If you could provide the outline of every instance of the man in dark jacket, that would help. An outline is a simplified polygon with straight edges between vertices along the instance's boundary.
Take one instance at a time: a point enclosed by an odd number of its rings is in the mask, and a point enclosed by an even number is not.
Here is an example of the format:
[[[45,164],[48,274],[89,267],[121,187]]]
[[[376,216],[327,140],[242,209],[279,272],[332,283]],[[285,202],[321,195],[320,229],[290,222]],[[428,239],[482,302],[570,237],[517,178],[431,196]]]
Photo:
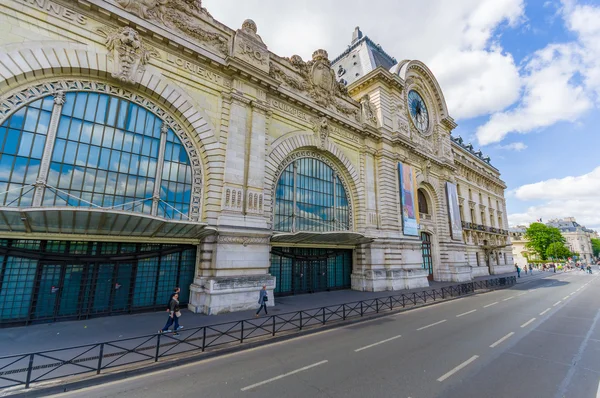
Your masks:
[[[171,301],[173,298],[175,294],[179,294],[180,292],[180,287],[175,287],[173,293],[171,294],[167,303],[166,310],[168,312],[170,311],[170,307]]]
[[[266,285],[263,285],[263,287],[260,291],[258,303],[260,306],[257,312],[256,311],[256,316],[258,317],[261,310],[264,308],[265,314],[266,315],[268,315],[267,310],[267,305],[268,297],[266,287]]]

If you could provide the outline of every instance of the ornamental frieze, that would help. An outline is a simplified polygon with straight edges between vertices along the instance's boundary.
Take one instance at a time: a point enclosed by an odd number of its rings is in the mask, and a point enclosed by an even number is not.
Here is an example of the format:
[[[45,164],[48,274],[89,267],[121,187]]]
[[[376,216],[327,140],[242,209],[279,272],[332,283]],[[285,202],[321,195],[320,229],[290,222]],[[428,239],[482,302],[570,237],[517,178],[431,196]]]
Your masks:
[[[316,103],[326,108],[331,108],[335,109],[340,113],[346,116],[353,117],[360,122],[361,116],[357,107],[350,106],[345,103],[353,104],[354,100],[349,97],[345,86],[336,80],[335,74],[331,67],[327,51],[321,49],[315,51],[312,56],[312,60],[305,62],[299,55],[294,55],[288,59],[288,58],[281,59],[282,64],[271,62],[269,72],[272,77],[285,84],[291,88],[298,91],[307,93]]]
[[[201,0],[115,0],[118,5],[125,10],[143,19],[164,25],[166,27],[179,32],[187,36],[210,46],[224,55],[228,54],[228,39],[224,35],[206,29],[208,24],[206,20],[213,19],[206,9],[202,7]]]

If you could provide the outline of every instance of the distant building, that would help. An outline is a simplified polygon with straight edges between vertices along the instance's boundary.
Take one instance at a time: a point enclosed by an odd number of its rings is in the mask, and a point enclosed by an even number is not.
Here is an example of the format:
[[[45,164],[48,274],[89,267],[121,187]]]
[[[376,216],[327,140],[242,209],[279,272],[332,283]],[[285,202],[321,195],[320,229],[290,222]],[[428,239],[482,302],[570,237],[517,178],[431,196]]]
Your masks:
[[[599,236],[597,232],[577,223],[575,217],[568,217],[561,219],[553,219],[544,224],[551,227],[558,228],[566,241],[565,243],[571,252],[579,254],[577,260],[583,262],[588,262],[593,260],[593,252],[591,239]],[[525,247],[527,240],[523,237],[528,227],[523,225],[519,225],[509,229],[512,244],[513,258],[516,264],[523,264],[528,262],[528,259],[536,259],[536,254]]]
[[[553,219],[546,223],[546,225],[558,228],[563,236],[566,240],[566,244],[570,251],[575,253],[579,253],[579,261],[587,262],[593,260],[593,251],[591,241],[591,239],[596,232],[577,223],[574,217],[568,217],[561,219]]]

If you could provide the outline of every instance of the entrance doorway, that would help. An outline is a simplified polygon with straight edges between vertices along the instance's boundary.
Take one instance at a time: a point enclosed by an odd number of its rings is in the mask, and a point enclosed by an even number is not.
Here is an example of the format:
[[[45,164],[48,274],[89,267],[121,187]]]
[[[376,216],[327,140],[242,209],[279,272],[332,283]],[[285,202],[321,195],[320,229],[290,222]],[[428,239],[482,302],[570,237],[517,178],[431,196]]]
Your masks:
[[[274,293],[279,296],[284,295],[299,294],[350,288],[351,284],[350,277],[352,270],[352,250],[309,248],[287,248],[273,247],[271,251],[271,259],[270,274],[276,277],[276,286]]]
[[[433,280],[433,269],[432,254],[432,250],[431,235],[425,232],[421,232],[422,250],[423,264],[423,268],[427,271],[428,275],[427,277],[429,281]]]

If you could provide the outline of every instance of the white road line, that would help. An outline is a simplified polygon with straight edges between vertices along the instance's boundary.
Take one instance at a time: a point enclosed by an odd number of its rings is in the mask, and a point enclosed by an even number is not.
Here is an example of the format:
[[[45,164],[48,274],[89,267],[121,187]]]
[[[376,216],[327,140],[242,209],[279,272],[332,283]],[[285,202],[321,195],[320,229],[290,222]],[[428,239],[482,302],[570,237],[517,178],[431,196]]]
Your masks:
[[[496,348],[495,347],[503,342],[509,338],[513,335],[514,335],[514,332],[511,332],[509,333],[488,347],[492,348]]]
[[[600,398],[600,381],[599,383],[598,388],[596,396],[596,398]]]
[[[418,331],[426,329],[437,325],[443,323],[447,321],[448,320],[443,320],[432,324],[416,329]]]
[[[525,323],[521,325],[521,328],[523,328],[527,326],[536,320],[536,318],[533,318],[531,319]]]
[[[496,302],[483,306],[483,308],[485,308],[498,304],[498,302]]]
[[[513,296],[506,298],[501,301],[506,301],[510,300],[514,298],[514,296]]]
[[[445,380],[471,363],[480,357],[477,355],[475,355],[470,358],[454,368],[439,378],[438,377],[437,381],[441,382]]]
[[[520,294],[517,296],[522,296],[528,293],[529,292],[524,292]]]
[[[569,298],[568,294],[567,296],[563,297],[563,300],[565,300]]]
[[[399,335],[380,341],[363,347],[353,350],[356,352],[358,352],[372,347],[391,341],[401,337],[401,335]]]
[[[465,315],[472,314],[470,313],[476,312],[476,309],[469,311],[455,316],[457,317],[461,317]]]
[[[310,365],[304,367],[284,374],[280,375],[277,376],[267,380],[257,383],[251,385],[240,389],[242,390],[240,391],[246,391],[265,384],[275,381],[294,374],[307,370],[320,365],[324,364],[328,362],[328,360],[324,360],[317,363]]]
[[[561,300],[558,301],[554,304],[552,305],[555,306],[559,305],[562,301],[563,300]]]
[[[551,309],[552,308],[547,308],[547,309],[540,313],[539,315],[541,316],[550,311]]]

